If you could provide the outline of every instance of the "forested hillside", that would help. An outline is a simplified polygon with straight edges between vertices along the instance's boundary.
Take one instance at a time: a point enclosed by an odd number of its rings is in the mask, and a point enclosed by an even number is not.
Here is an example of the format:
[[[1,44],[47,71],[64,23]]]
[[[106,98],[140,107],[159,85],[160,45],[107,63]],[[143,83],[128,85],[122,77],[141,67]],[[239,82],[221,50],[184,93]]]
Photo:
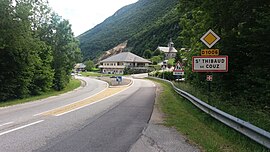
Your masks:
[[[204,33],[211,29],[219,35],[222,39],[213,47],[220,49],[220,55],[229,55],[229,71],[226,73],[213,73],[212,93],[220,96],[222,101],[227,100],[232,102],[231,105],[259,106],[262,111],[270,111],[270,77],[269,73],[270,47],[270,1],[264,0],[255,1],[251,0],[233,0],[221,1],[199,0],[194,1],[184,0],[173,0],[169,1],[163,0],[140,0],[136,3],[125,7],[121,9],[112,16],[99,25],[80,36],[82,50],[85,58],[89,58],[93,59],[103,51],[107,50],[128,39],[128,50],[133,52],[139,55],[143,55],[144,51],[148,49],[153,50],[159,45],[166,45],[170,37],[173,38],[176,48],[190,48],[190,51],[180,54],[187,58],[185,73],[186,80],[194,86],[198,88],[207,90],[208,85],[205,79],[207,73],[192,73],[192,56],[196,56],[200,55],[200,51],[207,48],[200,40]]]
[[[166,45],[170,37],[177,38],[178,26],[178,21],[176,8],[179,0],[140,0],[136,3],[127,6],[122,8],[113,15],[107,19],[102,23],[98,25],[92,29],[84,33],[78,37],[80,41],[80,47],[85,59],[93,59],[98,56],[104,51],[108,50],[127,40],[129,49],[137,54],[141,55],[145,48],[146,49],[157,47],[160,42]],[[153,44],[149,44],[145,45],[145,42],[151,43],[149,42],[153,40]],[[139,43],[143,40],[143,44]]]
[[[32,95],[37,95],[52,89],[58,90],[62,90],[70,80],[70,72],[75,62],[81,58],[78,40],[75,39],[71,30],[71,26],[67,20],[64,20],[56,14],[51,11],[46,1],[47,0],[22,0],[18,1],[2,0],[0,2],[0,83],[0,102],[17,98],[23,98]]]

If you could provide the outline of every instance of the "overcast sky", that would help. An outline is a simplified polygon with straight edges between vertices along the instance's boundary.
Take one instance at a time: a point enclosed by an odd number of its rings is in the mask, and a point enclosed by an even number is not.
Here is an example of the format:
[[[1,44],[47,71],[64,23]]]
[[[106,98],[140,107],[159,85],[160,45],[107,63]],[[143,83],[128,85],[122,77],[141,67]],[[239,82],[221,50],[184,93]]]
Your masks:
[[[49,4],[56,13],[69,21],[72,25],[72,29],[75,35],[76,36],[77,36],[88,30],[92,28],[103,21],[108,17],[114,14],[117,10],[126,5],[137,2],[139,0],[49,0]]]

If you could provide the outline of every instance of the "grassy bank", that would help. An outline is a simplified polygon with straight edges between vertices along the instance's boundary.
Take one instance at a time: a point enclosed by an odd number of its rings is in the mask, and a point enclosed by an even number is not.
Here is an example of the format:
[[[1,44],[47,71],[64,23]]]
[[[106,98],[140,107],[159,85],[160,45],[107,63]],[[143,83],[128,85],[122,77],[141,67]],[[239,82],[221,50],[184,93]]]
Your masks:
[[[81,85],[81,84],[80,80],[75,79],[71,79],[70,83],[66,86],[66,88],[61,91],[57,91],[53,90],[42,94],[37,96],[34,96],[22,99],[18,99],[4,102],[0,102],[0,107],[10,106],[13,105],[20,104],[28,102],[42,99],[52,96],[54,96],[68,92],[77,88]]]
[[[154,80],[160,83],[163,89],[163,90],[158,99],[159,105],[161,106],[161,110],[165,113],[166,117],[165,123],[169,126],[174,127],[180,132],[193,142],[198,144],[201,149],[205,151],[222,152],[260,152],[269,151],[269,150],[246,137],[223,124],[203,112],[197,108],[191,103],[187,100],[179,96],[173,89],[169,84],[160,81]]]
[[[175,85],[179,88],[192,94],[198,98],[221,110],[244,120],[253,124],[270,132],[270,111],[269,107],[262,108],[255,105],[251,105],[240,99],[236,99],[228,101],[227,101],[223,99],[223,100],[217,95],[212,92],[211,94],[210,92],[210,98],[207,96],[209,95],[208,91],[195,88],[191,85],[188,83],[183,82],[179,83],[175,83]]]

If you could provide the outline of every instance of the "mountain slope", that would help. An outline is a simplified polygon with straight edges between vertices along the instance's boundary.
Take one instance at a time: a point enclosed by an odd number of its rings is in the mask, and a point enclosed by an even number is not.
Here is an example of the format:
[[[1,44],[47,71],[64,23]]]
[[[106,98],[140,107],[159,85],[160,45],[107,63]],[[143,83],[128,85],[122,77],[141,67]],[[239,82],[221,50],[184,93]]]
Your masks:
[[[178,31],[180,30],[176,28],[178,24],[178,19],[170,16],[174,16],[178,13],[171,13],[176,12],[176,8],[179,0],[139,0],[138,2],[124,7],[119,10],[113,15],[100,24],[89,30],[78,37],[81,43],[80,47],[84,56],[84,60],[88,58],[93,59],[102,54],[102,52],[108,50],[121,43],[128,40],[128,44],[129,50],[137,54],[141,55],[145,48],[149,49],[156,47],[160,43],[166,45],[168,41],[169,37],[176,37],[174,34],[178,32],[173,32],[169,29],[174,29]],[[147,42],[153,41],[151,37],[156,37],[154,41],[155,42],[153,46],[148,46]],[[144,39],[144,45],[136,45]],[[166,22],[167,18],[170,22]],[[169,33],[174,33],[173,36]],[[163,36],[159,36],[160,33]]]

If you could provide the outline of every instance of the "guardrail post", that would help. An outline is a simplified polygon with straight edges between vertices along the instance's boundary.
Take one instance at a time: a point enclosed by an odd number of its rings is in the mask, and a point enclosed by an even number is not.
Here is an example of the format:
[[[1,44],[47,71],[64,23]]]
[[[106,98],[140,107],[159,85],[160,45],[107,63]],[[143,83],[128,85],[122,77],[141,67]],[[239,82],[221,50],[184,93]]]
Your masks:
[[[204,102],[190,94],[176,87],[171,81],[154,77],[149,77],[156,79],[164,81],[170,83],[176,92],[177,93],[185,98],[195,105],[197,107],[217,120],[248,137],[258,143],[270,149],[270,133],[265,130],[262,129],[245,121],[233,116],[218,109]]]

